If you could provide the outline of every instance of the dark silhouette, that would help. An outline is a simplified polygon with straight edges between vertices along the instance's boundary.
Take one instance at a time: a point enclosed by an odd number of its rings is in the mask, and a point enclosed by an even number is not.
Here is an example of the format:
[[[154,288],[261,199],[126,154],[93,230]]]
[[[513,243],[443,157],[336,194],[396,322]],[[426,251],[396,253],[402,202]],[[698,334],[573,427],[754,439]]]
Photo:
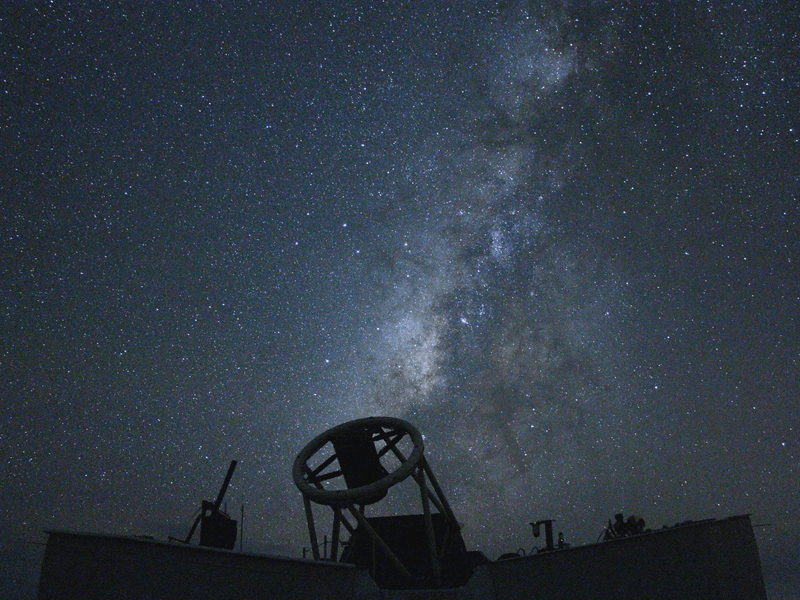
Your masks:
[[[614,524],[609,519],[604,535],[604,540],[608,540],[635,535],[641,534],[645,532],[645,520],[636,516],[632,515],[625,519],[623,513],[616,514]]]

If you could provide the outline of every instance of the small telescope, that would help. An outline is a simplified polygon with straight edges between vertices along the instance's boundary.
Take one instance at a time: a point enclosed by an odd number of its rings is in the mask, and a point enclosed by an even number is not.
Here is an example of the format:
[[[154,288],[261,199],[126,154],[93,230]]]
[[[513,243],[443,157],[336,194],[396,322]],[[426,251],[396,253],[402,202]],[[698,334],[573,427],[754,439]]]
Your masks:
[[[237,465],[237,460],[232,460],[222,486],[215,501],[211,502],[203,500],[200,513],[194,522],[185,540],[178,539],[170,536],[170,540],[189,544],[199,524],[200,526],[200,545],[204,546],[231,550],[235,547],[237,532],[237,521],[232,518],[220,508],[233,474]]]

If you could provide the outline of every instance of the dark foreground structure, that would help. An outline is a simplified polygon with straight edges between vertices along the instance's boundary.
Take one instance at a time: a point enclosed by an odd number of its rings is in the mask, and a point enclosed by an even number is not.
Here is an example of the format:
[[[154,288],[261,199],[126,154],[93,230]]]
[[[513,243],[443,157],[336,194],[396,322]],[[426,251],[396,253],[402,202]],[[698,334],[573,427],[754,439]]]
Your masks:
[[[235,552],[236,523],[219,508],[236,464],[234,460],[215,503],[203,501],[203,508],[185,540],[162,542],[147,538],[50,531],[39,583],[39,600],[84,600],[122,598],[129,600],[293,600],[297,598],[327,600],[438,600],[640,600],[767,600],[758,553],[749,515],[684,523],[654,531],[644,530],[644,521],[617,515],[616,524],[609,523],[604,542],[576,547],[554,540],[551,519],[531,523],[535,537],[545,525],[546,546],[527,557],[509,553],[494,562],[466,549],[459,525],[423,452],[423,436],[409,423],[392,417],[375,417],[342,424],[313,439],[298,455],[292,475],[303,496],[313,560]],[[367,509],[382,500],[392,487],[412,478],[418,489],[422,512],[408,515],[370,516]],[[318,527],[331,523],[331,536],[319,544]],[[201,529],[199,546],[189,543],[198,525]]]
[[[248,554],[128,537],[50,531],[41,573],[39,600],[82,600],[119,598],[149,600],[209,599],[222,600],[262,599],[267,600],[321,599],[386,600],[390,599],[507,600],[579,600],[667,599],[672,600],[767,600],[758,555],[749,517],[739,516],[670,528],[601,543],[478,565],[466,584],[458,588],[430,590],[383,590],[371,579],[368,568],[338,563]]]

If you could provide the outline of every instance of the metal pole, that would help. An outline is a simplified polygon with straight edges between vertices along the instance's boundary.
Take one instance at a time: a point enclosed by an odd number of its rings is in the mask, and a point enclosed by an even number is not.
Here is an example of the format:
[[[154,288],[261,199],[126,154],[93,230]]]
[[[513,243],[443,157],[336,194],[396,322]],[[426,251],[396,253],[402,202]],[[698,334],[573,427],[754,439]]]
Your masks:
[[[310,500],[304,496],[305,509],[308,525],[311,543],[312,553],[315,560],[320,560],[318,544],[312,509]]]
[[[422,468],[420,468],[418,481],[420,486],[421,500],[423,509],[429,553],[435,586],[439,587],[441,584],[441,572],[437,554],[435,534],[432,521],[428,491],[425,481],[425,474]]]
[[[394,553],[371,526],[364,515],[352,505],[347,508],[357,520],[359,524],[381,549],[393,565],[406,577],[410,579],[412,578],[411,574],[408,570]]]
[[[333,509],[334,511],[334,517],[332,533],[331,548],[331,560],[335,563],[338,559],[338,547],[340,530],[341,516],[341,509],[337,507]]]
[[[448,503],[440,486],[436,478],[426,460],[424,456],[420,456],[420,464],[427,475],[444,509],[444,513],[456,528],[461,528],[460,527],[451,508]]]
[[[214,505],[214,512],[218,511],[220,507],[228,487],[233,474],[237,465],[237,460],[232,460],[230,464],[229,468],[224,481]]]
[[[429,489],[429,497],[436,507],[439,512],[445,514],[446,512],[445,508],[439,500],[436,493],[431,493]],[[391,450],[402,464],[408,460],[401,451],[392,445]],[[412,472],[412,476],[419,485],[423,485],[420,480],[418,471]],[[422,456],[420,461],[424,461],[424,456]]]

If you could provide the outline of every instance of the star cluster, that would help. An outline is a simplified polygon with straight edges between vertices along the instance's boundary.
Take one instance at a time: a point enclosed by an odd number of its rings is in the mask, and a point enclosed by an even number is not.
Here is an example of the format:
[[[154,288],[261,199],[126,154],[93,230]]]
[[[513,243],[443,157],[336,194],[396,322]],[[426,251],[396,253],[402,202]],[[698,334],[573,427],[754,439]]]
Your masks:
[[[213,496],[231,458],[241,462],[228,493],[231,514],[245,513],[245,549],[299,556],[306,539],[304,512],[289,472],[296,453],[316,434],[347,419],[383,414],[411,420],[426,436],[426,452],[460,521],[467,545],[491,556],[533,545],[526,523],[551,517],[573,544],[593,542],[614,512],[641,514],[650,526],[750,512],[756,528],[770,598],[789,598],[800,583],[793,553],[800,538],[797,461],[798,413],[799,216],[798,12],[782,3],[608,2],[337,3],[336,8],[289,3],[11,4],[0,9],[0,191],[0,365],[0,473],[3,489],[0,585],[13,597],[33,597],[44,529],[184,536],[201,499]],[[402,494],[389,510],[405,510]]]

